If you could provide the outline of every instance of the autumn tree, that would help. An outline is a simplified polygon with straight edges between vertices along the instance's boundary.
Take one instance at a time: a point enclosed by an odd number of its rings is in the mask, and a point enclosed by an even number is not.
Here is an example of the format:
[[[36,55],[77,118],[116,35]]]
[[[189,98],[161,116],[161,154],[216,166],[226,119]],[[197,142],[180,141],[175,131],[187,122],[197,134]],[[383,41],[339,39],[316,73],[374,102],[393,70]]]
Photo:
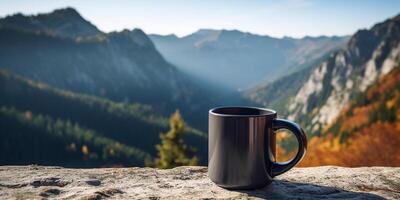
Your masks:
[[[198,159],[196,156],[192,156],[195,151],[191,148],[190,148],[184,143],[183,138],[185,131],[185,124],[178,110],[170,118],[170,129],[168,132],[160,134],[161,144],[155,145],[158,152],[158,157],[152,161],[146,160],[145,163],[147,166],[151,166],[164,169],[171,168],[179,166],[188,165],[198,165]]]

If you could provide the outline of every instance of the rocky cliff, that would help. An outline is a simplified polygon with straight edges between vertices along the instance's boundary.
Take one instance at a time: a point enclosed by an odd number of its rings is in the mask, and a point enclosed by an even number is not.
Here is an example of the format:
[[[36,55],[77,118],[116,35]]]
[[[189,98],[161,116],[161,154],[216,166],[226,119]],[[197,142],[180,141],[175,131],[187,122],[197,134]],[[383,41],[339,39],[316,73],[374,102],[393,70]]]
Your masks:
[[[313,71],[306,82],[291,101],[289,108],[289,119],[302,121],[307,124],[306,129],[312,132],[317,132],[324,126],[333,122],[338,115],[341,109],[357,94],[364,91],[381,77],[388,73],[400,63],[400,16],[396,16],[384,22],[377,24],[369,30],[360,30],[351,38],[346,48],[333,54],[317,68]]]
[[[256,190],[240,190],[236,191],[223,189],[211,182],[207,175],[207,167],[180,167],[169,170],[160,170],[149,168],[110,168],[88,169],[71,169],[56,167],[30,166],[1,166],[0,171],[0,198],[5,199],[40,199],[45,198],[54,199],[137,199],[213,199],[217,198],[228,199],[385,199],[400,199],[400,168],[380,167],[346,168],[329,166],[308,168],[296,168],[283,175],[276,177],[272,184],[264,188]]]

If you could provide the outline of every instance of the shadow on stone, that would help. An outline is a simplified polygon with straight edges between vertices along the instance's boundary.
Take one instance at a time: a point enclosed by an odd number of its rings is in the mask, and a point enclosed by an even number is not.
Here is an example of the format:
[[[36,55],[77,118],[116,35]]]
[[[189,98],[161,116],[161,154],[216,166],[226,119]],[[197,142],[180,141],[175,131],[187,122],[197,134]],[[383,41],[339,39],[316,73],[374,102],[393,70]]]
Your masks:
[[[54,186],[63,187],[69,184],[70,182],[57,177],[52,177],[48,178],[45,178],[37,180],[33,180],[35,181],[31,182],[31,185],[35,187],[48,186]]]
[[[40,196],[45,197],[50,197],[55,195],[59,195],[61,192],[62,191],[56,188],[48,188],[50,189],[46,189],[39,194]]]
[[[369,193],[348,191],[341,189],[333,187],[323,186],[312,184],[293,182],[278,180],[274,180],[273,183],[261,189],[253,190],[235,190],[235,191],[247,194],[250,197],[256,197],[266,199],[384,199],[383,197]]]

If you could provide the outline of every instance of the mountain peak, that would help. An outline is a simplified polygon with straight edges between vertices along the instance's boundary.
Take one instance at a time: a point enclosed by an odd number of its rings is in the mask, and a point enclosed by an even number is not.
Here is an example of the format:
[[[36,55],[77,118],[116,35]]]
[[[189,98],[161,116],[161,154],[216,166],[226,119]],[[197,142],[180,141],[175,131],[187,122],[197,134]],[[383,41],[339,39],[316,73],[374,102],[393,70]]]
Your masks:
[[[186,36],[182,37],[182,39],[186,39],[198,42],[211,41],[216,40],[219,36],[221,32],[221,30],[209,29],[199,29],[199,30],[193,33]]]
[[[363,29],[359,30],[353,35],[349,41],[348,45],[348,49],[350,53],[354,55],[360,59],[366,59],[371,57],[373,53],[382,42],[382,41],[389,40],[394,43],[399,41],[400,29],[400,15],[398,15],[376,24],[370,29]]]
[[[239,30],[233,29],[224,29],[220,31],[222,32],[220,33],[221,37],[234,37],[232,38],[240,37],[248,35],[254,35],[248,32],[244,32]]]
[[[210,36],[221,35],[219,34],[232,35],[242,35],[247,33],[239,30],[233,29],[223,29],[219,30],[215,29],[199,29],[199,30],[193,33],[192,35]]]
[[[144,31],[138,28],[136,28],[131,31],[132,38],[134,42],[141,46],[145,46],[153,48],[155,48],[153,43]]]
[[[143,30],[138,28],[134,28],[132,31],[132,33],[136,34],[145,35],[146,35]]]
[[[147,35],[140,29],[136,28],[132,30],[125,29],[119,32],[112,32],[108,34],[110,38],[116,42],[122,43],[126,43],[125,44],[133,42],[133,43],[142,47],[146,47],[155,48],[154,45]]]
[[[172,39],[178,39],[179,37],[177,35],[173,34],[167,34],[169,35],[165,35],[164,37]]]
[[[220,30],[212,29],[199,29],[199,30],[191,34],[194,35],[206,35],[218,33],[220,32]]]
[[[0,28],[4,28],[11,29],[21,30],[29,32],[38,32],[51,33],[59,36],[66,37],[85,37],[94,36],[101,33],[95,26],[88,21],[83,18],[75,9],[70,7],[58,9],[50,13],[43,13],[36,15],[31,15],[27,16],[19,13],[0,19]]]
[[[71,7],[67,7],[65,8],[57,9],[52,12],[48,14],[41,14],[44,15],[58,15],[70,18],[74,18],[79,19],[77,18],[83,19],[83,17],[79,14],[77,10]]]
[[[400,14],[397,15],[393,17],[392,18],[393,21],[400,21]]]

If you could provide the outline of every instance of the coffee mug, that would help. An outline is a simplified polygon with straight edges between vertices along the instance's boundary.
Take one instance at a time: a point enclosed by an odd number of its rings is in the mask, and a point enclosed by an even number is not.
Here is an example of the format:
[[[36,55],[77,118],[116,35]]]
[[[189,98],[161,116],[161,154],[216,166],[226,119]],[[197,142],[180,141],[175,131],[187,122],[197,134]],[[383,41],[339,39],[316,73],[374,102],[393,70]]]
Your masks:
[[[251,107],[220,107],[209,110],[209,138],[208,173],[211,180],[218,185],[224,188],[233,189],[254,189],[263,187],[271,183],[274,177],[287,171],[293,167],[302,159],[305,154],[307,146],[307,141],[305,133],[297,124],[287,120],[277,119],[277,115],[276,111],[261,108]],[[276,154],[275,149],[276,145],[275,130],[285,129],[292,133],[296,136],[298,143],[298,150],[294,158],[286,162],[276,162]]]

